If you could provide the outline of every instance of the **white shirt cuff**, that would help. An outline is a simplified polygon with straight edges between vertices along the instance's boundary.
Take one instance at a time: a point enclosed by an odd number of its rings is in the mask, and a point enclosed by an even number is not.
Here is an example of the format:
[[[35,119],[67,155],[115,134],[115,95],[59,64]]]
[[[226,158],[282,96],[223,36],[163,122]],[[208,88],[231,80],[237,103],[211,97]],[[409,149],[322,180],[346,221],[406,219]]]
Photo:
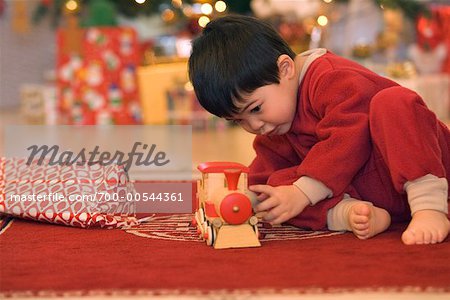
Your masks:
[[[436,210],[448,214],[448,183],[446,178],[439,178],[432,174],[428,174],[415,180],[406,182],[404,185],[404,189],[407,194],[412,215],[413,214],[418,211],[427,209]]]
[[[306,176],[302,176],[296,181],[293,184],[301,190],[309,199],[312,205],[314,205],[320,201],[333,195],[332,191],[326,185],[319,181],[310,177]]]

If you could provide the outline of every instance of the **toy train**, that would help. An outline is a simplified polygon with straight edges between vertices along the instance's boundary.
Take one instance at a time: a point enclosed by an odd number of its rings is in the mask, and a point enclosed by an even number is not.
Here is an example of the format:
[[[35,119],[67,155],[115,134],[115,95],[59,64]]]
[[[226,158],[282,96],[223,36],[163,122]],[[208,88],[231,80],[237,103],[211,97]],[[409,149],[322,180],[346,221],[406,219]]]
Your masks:
[[[254,193],[248,190],[247,176],[249,171],[247,167],[238,163],[228,162],[207,162],[199,165],[198,169],[201,173],[202,177],[197,183],[197,210],[194,215],[193,222],[197,227],[197,231],[201,238],[205,240],[207,245],[213,246],[216,249],[251,247],[256,247],[261,246],[259,240],[258,223],[258,219],[253,210],[253,205],[257,201]]]

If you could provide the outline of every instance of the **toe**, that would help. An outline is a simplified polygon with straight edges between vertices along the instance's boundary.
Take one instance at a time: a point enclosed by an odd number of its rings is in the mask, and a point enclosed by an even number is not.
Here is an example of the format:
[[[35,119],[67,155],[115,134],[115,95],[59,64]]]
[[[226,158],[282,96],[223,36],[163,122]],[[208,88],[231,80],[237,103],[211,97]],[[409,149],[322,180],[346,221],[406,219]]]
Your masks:
[[[418,245],[424,244],[424,232],[422,231],[416,231],[415,234],[415,244],[420,244]]]
[[[407,229],[407,230],[403,232],[402,236],[402,240],[404,244],[408,245],[412,245],[415,244],[415,235],[413,231]]]
[[[370,207],[366,204],[357,204],[356,206],[355,204],[354,210],[355,214],[359,216],[366,216],[364,217],[368,218],[370,214]]]
[[[367,216],[359,215],[355,215],[352,220],[354,222],[352,223],[359,224],[365,224],[369,222],[369,217]]]
[[[368,230],[369,228],[369,223],[367,222],[363,223],[357,223],[353,224],[353,226],[352,227],[356,230]]]
[[[437,238],[436,239],[438,243],[440,243],[447,237],[447,233],[446,233],[443,231],[439,230],[437,234]]]
[[[428,231],[424,231],[423,234],[423,244],[430,244],[432,239],[432,232]]]
[[[355,233],[358,238],[363,239],[367,239],[369,236],[369,230],[367,229],[363,230],[356,230],[356,232]]]

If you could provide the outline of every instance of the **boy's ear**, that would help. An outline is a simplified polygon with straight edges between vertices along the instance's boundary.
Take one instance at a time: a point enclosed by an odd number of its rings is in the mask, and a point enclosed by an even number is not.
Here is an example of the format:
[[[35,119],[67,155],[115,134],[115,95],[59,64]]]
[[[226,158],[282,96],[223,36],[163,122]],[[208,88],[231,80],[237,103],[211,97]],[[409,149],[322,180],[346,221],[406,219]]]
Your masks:
[[[287,55],[283,54],[278,57],[277,63],[279,71],[280,78],[285,77],[290,80],[294,75],[295,77],[295,64],[293,60]]]

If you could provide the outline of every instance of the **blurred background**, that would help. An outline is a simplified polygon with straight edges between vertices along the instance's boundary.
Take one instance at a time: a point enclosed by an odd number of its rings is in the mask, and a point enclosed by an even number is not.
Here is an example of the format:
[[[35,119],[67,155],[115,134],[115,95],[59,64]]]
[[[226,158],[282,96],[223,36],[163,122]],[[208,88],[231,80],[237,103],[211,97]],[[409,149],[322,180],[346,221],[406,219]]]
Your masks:
[[[249,163],[253,154],[251,147],[252,137],[222,120],[216,119],[199,107],[187,78],[187,61],[190,51],[190,42],[211,19],[233,13],[250,15],[270,21],[297,53],[318,47],[325,47],[338,54],[359,62],[374,71],[418,92],[441,120],[448,122],[450,118],[450,87],[449,83],[450,63],[450,1],[412,0],[164,0],[0,0],[0,129],[9,124],[69,124],[73,125],[118,124],[191,124],[193,128],[193,162],[222,159]]]

